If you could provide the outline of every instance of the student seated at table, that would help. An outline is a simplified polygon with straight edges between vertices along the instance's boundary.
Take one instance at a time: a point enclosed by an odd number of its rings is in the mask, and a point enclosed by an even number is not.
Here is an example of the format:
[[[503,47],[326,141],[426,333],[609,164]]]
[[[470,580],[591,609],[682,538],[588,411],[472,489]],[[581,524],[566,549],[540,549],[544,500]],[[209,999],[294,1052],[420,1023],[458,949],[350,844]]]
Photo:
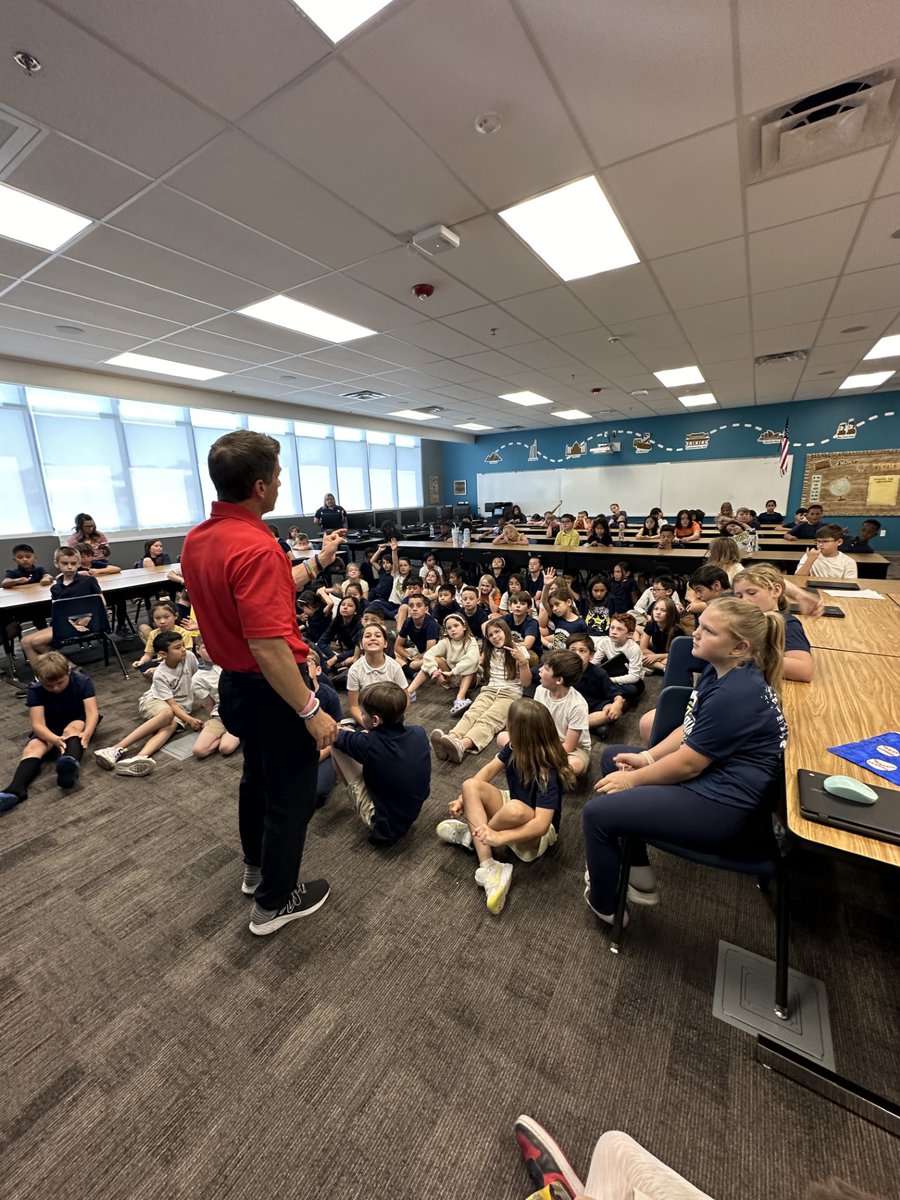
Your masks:
[[[755,530],[759,529],[759,523],[756,512],[747,506],[740,506],[736,511],[735,518],[743,527]]]
[[[726,535],[713,538],[710,543],[706,556],[706,565],[719,567],[731,580],[741,567],[741,552],[734,538]]]
[[[759,514],[757,519],[760,527],[764,527],[779,526],[783,524],[783,514],[777,511],[777,501],[770,499],[765,502],[765,511]]]
[[[507,522],[502,530],[493,539],[492,544],[497,545],[516,545],[528,543],[528,537],[524,532],[520,532],[514,524]]]
[[[517,699],[509,709],[509,736],[505,747],[471,779],[464,781],[461,795],[449,805],[450,818],[438,824],[436,832],[441,840],[475,850],[479,863],[474,882],[485,889],[488,911],[497,916],[503,910],[514,868],[509,862],[498,862],[492,854],[495,847],[508,846],[519,859],[528,863],[542,856],[557,843],[564,790],[574,787],[572,771],[556,738],[552,719],[546,708],[532,700]],[[505,769],[507,789],[497,788],[491,781]]]
[[[6,570],[4,578],[0,584],[5,589],[11,589],[30,584],[39,584],[43,586],[50,586],[53,582],[53,576],[43,567],[37,565],[35,552],[32,546],[26,543],[19,543],[13,547],[12,555],[17,566]]]
[[[736,843],[750,826],[770,784],[780,775],[787,728],[779,702],[784,644],[784,623],[775,613],[763,613],[743,599],[727,598],[714,601],[700,617],[694,636],[694,654],[707,663],[692,697],[682,725],[661,742],[649,748],[608,746],[601,760],[602,777],[582,813],[589,881],[584,898],[601,922],[613,923],[623,838],[643,836],[709,852]],[[634,905],[655,905],[659,900],[655,877],[643,845],[636,847],[628,888],[628,898]]]
[[[429,679],[444,689],[456,689],[456,695],[450,714],[455,716],[465,711],[472,703],[468,698],[468,692],[475,685],[479,662],[479,640],[473,634],[463,614],[458,612],[447,617],[440,632],[440,638],[427,649],[421,659],[421,667],[409,686],[408,693],[410,704],[416,700],[418,691]]]
[[[841,526],[834,524],[820,526],[815,536],[816,547],[806,552],[802,557],[795,571],[796,576],[810,576],[816,578],[847,579],[854,580],[858,578],[857,563],[840,549],[844,536],[844,532]]]
[[[198,669],[192,678],[191,693],[191,711],[209,706],[209,712],[192,748],[193,757],[205,760],[217,751],[224,757],[230,756],[240,747],[240,738],[228,732],[219,713],[219,686],[222,668],[213,663],[202,642],[198,642],[196,652],[199,659],[208,666],[204,669]]]
[[[594,640],[589,633],[575,633],[571,637],[567,648],[578,655],[583,667],[581,676],[574,687],[583,696],[588,706],[589,730],[597,729],[619,719],[626,707],[625,701],[616,690],[606,670],[601,666],[592,661],[596,652]]]
[[[439,523],[438,531],[435,534],[433,540],[442,542],[451,541],[452,537],[453,523],[450,519],[442,519]]]
[[[97,558],[95,548],[88,543],[78,543],[73,547],[78,553],[80,558],[79,573],[97,577],[101,577],[121,574],[122,568],[101,557]]]
[[[758,536],[755,530],[736,520],[726,523],[722,537],[733,540],[742,556],[755,553],[758,548]]]
[[[591,528],[591,522],[587,510],[579,510],[575,517],[574,527],[581,532],[585,532]]]
[[[513,504],[508,513],[508,519],[514,522],[526,524],[527,520],[526,515],[518,504]]]
[[[636,536],[636,540],[641,541],[654,541],[658,542],[660,523],[657,517],[651,514],[645,518],[639,531]]]
[[[49,593],[51,601],[102,594],[99,584],[93,576],[81,573],[80,566],[80,556],[74,548],[66,547],[59,547],[54,554],[54,563],[60,573],[51,585]],[[25,635],[21,641],[22,650],[31,667],[35,668],[40,656],[50,650],[54,638],[50,627],[36,630]]]
[[[562,501],[559,501],[552,510],[548,510],[544,513],[543,518],[538,518],[539,522],[553,535],[559,530],[560,524],[555,515],[558,510],[562,505]]]
[[[809,506],[803,519],[795,523],[784,535],[787,540],[811,540],[815,539],[820,528],[825,524],[823,505],[812,502]]]
[[[380,682],[365,686],[358,700],[361,730],[340,729],[333,745],[332,757],[337,778],[343,783],[360,818],[369,831],[369,842],[378,846],[392,846],[410,830],[430,793],[431,757],[427,735],[421,726],[403,724],[408,701],[403,688],[393,682]]]
[[[649,618],[641,633],[640,648],[645,672],[664,673],[672,640],[682,632],[679,621],[679,614],[673,601],[667,597],[655,600],[651,609]]]
[[[620,507],[618,503],[612,502],[610,505],[609,524],[623,527],[627,525],[627,512]]]
[[[100,716],[93,683],[88,675],[72,671],[71,663],[60,652],[50,651],[40,658],[35,665],[36,680],[29,686],[26,697],[31,726],[31,732],[11,781],[0,794],[0,813],[6,812],[27,799],[29,787],[37,776],[46,757],[58,755],[56,762],[57,784],[64,790],[70,790],[78,779],[83,752],[88,746],[100,720]]]
[[[622,711],[636,702],[645,690],[643,661],[640,647],[634,639],[636,623],[632,613],[617,613],[611,618],[609,635],[595,639],[595,651],[592,661],[607,671],[617,695],[622,699]]]
[[[153,605],[151,612],[152,627],[144,622],[139,625],[138,633],[145,641],[142,657],[132,663],[133,668],[138,669],[152,677],[157,665],[158,657],[154,649],[154,639],[159,632],[175,631],[180,635],[187,650],[193,650],[194,634],[180,626],[176,606],[170,601],[159,601]]]
[[[841,547],[842,552],[853,554],[869,554],[875,552],[870,544],[872,538],[878,535],[881,528],[881,522],[873,518],[864,520],[858,534],[853,538],[846,536]]]
[[[672,550],[674,545],[675,529],[673,525],[667,523],[660,526],[659,531],[657,548],[664,551]]]
[[[556,534],[554,541],[554,545],[558,547],[571,548],[578,548],[580,545],[580,535],[578,531],[575,527],[575,519],[573,514],[569,513],[564,513],[561,518],[561,528]]]
[[[402,667],[386,653],[388,642],[386,630],[374,619],[364,626],[360,642],[362,656],[350,666],[347,678],[347,695],[349,710],[349,717],[359,725],[363,726],[362,711],[359,704],[360,693],[370,684],[386,682],[395,683],[405,691],[408,685]]]
[[[601,545],[604,546],[612,546],[612,536],[607,518],[603,515],[598,515],[591,523],[589,527],[589,533],[584,545],[593,546]]]
[[[92,548],[92,557],[96,559],[107,559],[110,555],[110,548],[107,536],[98,530],[92,517],[86,513],[78,513],[75,518],[74,525],[74,532],[68,537],[66,545],[73,547],[80,543],[89,543]]]
[[[638,600],[638,586],[632,574],[630,566],[625,560],[614,563],[609,584],[608,606],[610,613],[629,611],[635,608]]]
[[[734,521],[734,512],[733,507],[730,501],[723,501],[720,506],[719,513],[715,516],[714,521],[721,531],[729,521]]]
[[[149,688],[139,699],[139,712],[143,720],[139,726],[112,746],[94,751],[94,758],[102,768],[128,777],[143,777],[152,773],[156,764],[152,756],[178,731],[186,727],[196,732],[203,728],[203,721],[191,715],[193,679],[200,665],[193,651],[187,650],[179,633],[171,631],[156,633],[154,647],[159,662]],[[139,754],[125,758],[125,750],[144,742]]]
[[[159,566],[171,564],[171,559],[169,555],[165,553],[163,543],[159,538],[144,542],[144,551],[140,566],[144,569],[149,570]]]
[[[680,543],[686,543],[698,540],[701,535],[701,525],[693,519],[688,509],[680,509],[676,515],[674,530],[675,539]]]
[[[692,574],[689,580],[689,591],[686,611],[698,616],[712,600],[731,593],[731,584],[728,576],[724,570],[710,564],[705,564]]]
[[[649,587],[643,592],[634,607],[633,614],[636,620],[643,624],[649,617],[651,607],[656,600],[667,598],[671,599],[679,612],[684,609],[676,588],[675,580],[668,574],[659,574],[654,576]]]
[[[809,682],[813,679],[814,665],[810,643],[800,620],[790,612],[788,590],[801,606],[801,610],[810,613],[815,609],[816,599],[812,593],[808,593],[787,581],[775,567],[765,562],[742,569],[735,577],[733,585],[735,595],[752,603],[763,612],[776,612],[781,614],[785,625],[785,644],[783,660],[783,675],[785,679],[801,682]]]

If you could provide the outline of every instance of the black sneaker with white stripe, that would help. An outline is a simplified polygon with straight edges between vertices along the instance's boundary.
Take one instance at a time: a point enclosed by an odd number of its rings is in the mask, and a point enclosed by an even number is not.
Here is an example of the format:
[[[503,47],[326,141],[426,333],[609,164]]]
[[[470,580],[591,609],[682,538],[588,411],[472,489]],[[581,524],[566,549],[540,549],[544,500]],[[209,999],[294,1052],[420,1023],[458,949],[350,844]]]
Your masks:
[[[305,884],[299,883],[284,906],[277,911],[265,910],[258,903],[254,901],[249,928],[252,934],[263,936],[273,933],[289,922],[305,917],[319,909],[326,901],[330,892],[330,887],[326,880],[315,880]]]

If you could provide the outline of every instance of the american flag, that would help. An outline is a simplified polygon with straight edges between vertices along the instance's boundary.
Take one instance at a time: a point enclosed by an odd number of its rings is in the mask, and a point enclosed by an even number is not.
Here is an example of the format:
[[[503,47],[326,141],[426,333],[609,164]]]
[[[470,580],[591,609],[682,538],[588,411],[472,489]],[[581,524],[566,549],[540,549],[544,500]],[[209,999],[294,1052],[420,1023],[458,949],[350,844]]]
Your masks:
[[[782,477],[786,474],[788,465],[789,441],[789,419],[785,423],[780,446],[780,473]]]

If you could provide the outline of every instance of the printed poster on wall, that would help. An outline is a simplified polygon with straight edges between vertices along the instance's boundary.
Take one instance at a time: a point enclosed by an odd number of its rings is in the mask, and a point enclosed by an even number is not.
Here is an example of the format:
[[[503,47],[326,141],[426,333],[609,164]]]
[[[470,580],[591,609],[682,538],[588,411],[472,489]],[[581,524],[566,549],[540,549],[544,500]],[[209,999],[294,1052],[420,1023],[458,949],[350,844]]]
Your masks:
[[[811,450],[806,459],[802,498],[804,504],[819,503],[824,506],[826,517],[849,515],[900,516],[900,449],[876,451],[854,451],[839,453],[818,454]]]

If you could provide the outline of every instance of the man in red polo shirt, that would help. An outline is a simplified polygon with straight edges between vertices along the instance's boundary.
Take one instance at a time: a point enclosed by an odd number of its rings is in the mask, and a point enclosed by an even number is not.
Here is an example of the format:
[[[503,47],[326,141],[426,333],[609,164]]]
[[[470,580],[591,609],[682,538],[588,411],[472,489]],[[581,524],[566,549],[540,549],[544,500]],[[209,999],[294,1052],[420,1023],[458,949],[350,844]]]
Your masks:
[[[334,741],[337,725],[322,709],[300,672],[309,650],[300,635],[296,617],[296,587],[309,585],[319,572],[333,561],[342,540],[343,529],[326,534],[320,554],[293,568],[261,517],[275,506],[280,484],[279,443],[268,435],[240,430],[221,436],[208,451],[208,472],[218,494],[209,518],[186,536],[181,558],[182,570],[206,647],[213,661],[221,667],[220,711],[227,729],[243,740],[244,768],[239,791],[239,825],[245,865],[241,891],[255,897],[249,928],[253,934],[265,935],[320,908],[330,894],[325,879],[301,883],[298,878],[307,825],[315,807],[319,751]]]

